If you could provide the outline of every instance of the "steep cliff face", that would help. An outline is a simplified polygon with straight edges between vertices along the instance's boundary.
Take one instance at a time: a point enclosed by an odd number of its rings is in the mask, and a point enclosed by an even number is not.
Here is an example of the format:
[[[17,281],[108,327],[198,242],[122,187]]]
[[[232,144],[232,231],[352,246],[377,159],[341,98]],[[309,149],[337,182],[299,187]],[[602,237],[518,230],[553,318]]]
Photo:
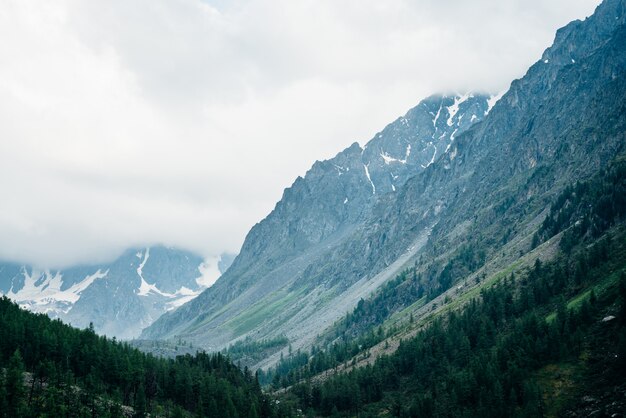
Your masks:
[[[565,185],[588,176],[604,166],[623,149],[626,113],[624,87],[625,60],[624,35],[625,8],[624,1],[605,1],[589,19],[573,22],[557,32],[554,45],[546,50],[541,59],[531,67],[523,78],[512,83],[510,89],[494,107],[487,118],[462,135],[436,165],[408,181],[396,198],[379,207],[379,216],[365,228],[361,238],[373,246],[372,255],[383,249],[394,257],[400,254],[411,241],[413,232],[437,222],[432,234],[430,256],[440,254],[479,234],[490,240],[499,241],[509,228],[513,234],[523,233],[527,223],[546,209],[547,201]],[[514,224],[502,225],[505,211],[519,210]],[[382,262],[354,258],[354,266]]]
[[[241,253],[229,271],[217,284],[192,302],[163,317],[144,332],[144,338],[165,338],[181,335],[211,349],[220,348],[237,338],[247,335],[257,338],[285,334],[296,348],[308,344],[321,331],[408,263],[424,256],[443,262],[461,244],[479,240],[488,257],[494,257],[501,245],[515,238],[521,242],[517,250],[528,251],[526,242],[551,197],[566,184],[593,173],[624,149],[626,126],[624,0],[607,0],[585,22],[575,21],[558,31],[554,43],[520,80],[515,80],[506,94],[494,105],[485,96],[430,97],[374,137],[361,151],[356,144],[339,154],[335,159],[315,164],[304,179],[299,179],[285,193],[273,212],[250,231]]]
[[[328,291],[337,284],[342,272],[338,271],[331,277],[314,276],[316,266],[323,265],[330,254],[349,240],[356,228],[370,218],[372,206],[383,196],[394,193],[412,176],[424,170],[440,158],[460,134],[485,117],[489,110],[491,97],[477,94],[451,96],[431,96],[389,125],[362,148],[355,142],[331,160],[316,162],[303,178],[299,178],[287,189],[273,211],[250,231],[238,256],[229,270],[219,282],[197,302],[182,307],[145,332],[143,336],[147,338],[165,338],[192,332],[197,343],[211,342],[211,348],[220,347],[253,330],[260,334],[275,333],[273,322],[279,312],[288,311],[287,316],[292,317],[303,310],[296,305],[303,292],[322,286]],[[260,309],[259,304],[278,305],[277,309]],[[267,325],[267,330],[261,331],[255,327],[262,323]]]

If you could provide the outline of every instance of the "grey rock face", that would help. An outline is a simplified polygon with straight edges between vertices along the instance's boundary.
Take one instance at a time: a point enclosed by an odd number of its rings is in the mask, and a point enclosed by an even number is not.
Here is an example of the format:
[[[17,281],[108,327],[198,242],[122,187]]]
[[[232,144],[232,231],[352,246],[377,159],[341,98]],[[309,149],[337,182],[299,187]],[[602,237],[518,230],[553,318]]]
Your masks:
[[[435,162],[447,151],[455,139],[475,123],[483,119],[489,111],[489,96],[467,94],[460,96],[432,96],[424,100],[417,106],[376,135],[365,147],[362,158],[363,164],[367,166],[374,186],[379,193],[394,191],[405,183],[407,179],[420,172]]]
[[[583,22],[575,21],[558,31],[553,45],[544,52],[542,59],[533,65],[522,79],[513,81],[510,89],[494,107],[487,118],[462,135],[436,165],[410,180],[394,201],[380,208],[381,217],[378,224],[370,223],[366,238],[374,244],[374,253],[382,248],[376,245],[382,236],[386,237],[385,252],[398,254],[411,239],[411,232],[437,221],[431,241],[440,247],[453,245],[449,236],[459,224],[472,224],[465,235],[454,237],[458,241],[477,233],[489,234],[490,227],[498,221],[493,208],[502,203],[524,205],[524,213],[519,214],[520,223],[538,214],[552,197],[566,185],[585,178],[603,167],[625,149],[626,105],[624,85],[626,64],[625,19],[626,2],[622,0],[608,0],[601,4],[594,15]],[[377,227],[388,224],[389,228]]]
[[[325,277],[314,274],[329,256],[351,238],[354,230],[371,216],[371,209],[381,196],[395,193],[410,177],[419,173],[439,159],[460,134],[485,117],[489,109],[489,96],[478,93],[452,96],[431,96],[389,125],[362,148],[356,142],[329,160],[316,162],[303,178],[299,178],[287,189],[273,211],[250,231],[237,258],[220,280],[197,300],[168,315],[144,332],[142,338],[165,338],[182,335],[207,348],[219,348],[257,328],[250,324],[263,324],[271,335],[277,330],[272,321],[272,315],[287,309],[290,318],[302,311],[306,305],[295,300],[286,300],[303,289],[312,289],[322,285],[327,290],[337,285],[343,286],[340,267]],[[262,304],[282,306],[270,313],[262,308]]]
[[[31,267],[8,263],[0,264],[0,292],[18,302],[21,306],[36,312],[42,312],[70,323],[81,328],[93,323],[97,332],[124,339],[137,337],[143,328],[149,325],[162,314],[190,300],[206,288],[201,278],[202,274],[199,268],[204,261],[201,257],[192,253],[162,246],[157,246],[149,248],[129,250],[109,264],[71,267],[62,271],[36,270]]]
[[[604,2],[592,17],[583,22],[574,22],[558,33],[554,45],[544,53],[544,58],[532,66],[523,78],[512,83],[510,89],[493,108],[483,122],[476,124],[458,138],[442,158],[422,173],[408,180],[402,189],[374,207],[372,217],[356,231],[348,244],[332,254],[316,272],[320,276],[332,275],[337,265],[341,265],[342,281],[352,283],[372,271],[380,271],[405,252],[417,234],[435,225],[423,253],[429,260],[440,256],[445,264],[446,255],[462,244],[481,236],[481,248],[487,250],[487,257],[496,256],[507,229],[513,234],[533,233],[525,228],[545,210],[552,198],[567,185],[590,176],[624,151],[626,140],[626,31],[624,25],[624,0]],[[508,207],[518,211],[506,219],[515,219],[514,223],[504,225],[501,211]],[[577,59],[562,59],[563,51],[576,55]]]
[[[227,273],[212,287],[190,303],[160,318],[142,334],[147,338],[166,338],[180,335],[208,348],[220,348],[247,334],[255,338],[285,334],[297,349],[308,337],[302,331],[315,335],[354,306],[341,295],[370,291],[367,282],[413,251],[439,256],[477,234],[487,234],[485,247],[493,253],[498,246],[490,243],[504,230],[493,207],[506,203],[519,209],[517,229],[542,211],[552,196],[574,180],[590,175],[624,150],[626,126],[626,30],[624,26],[625,0],[606,0],[588,20],[573,22],[558,32],[554,43],[522,79],[513,81],[509,90],[481,122],[488,107],[486,97],[469,100],[430,97],[380,133],[361,150],[356,143],[329,161],[316,163],[307,174],[288,188],[272,213],[250,231],[241,252]],[[415,249],[416,239],[430,233],[429,245]]]

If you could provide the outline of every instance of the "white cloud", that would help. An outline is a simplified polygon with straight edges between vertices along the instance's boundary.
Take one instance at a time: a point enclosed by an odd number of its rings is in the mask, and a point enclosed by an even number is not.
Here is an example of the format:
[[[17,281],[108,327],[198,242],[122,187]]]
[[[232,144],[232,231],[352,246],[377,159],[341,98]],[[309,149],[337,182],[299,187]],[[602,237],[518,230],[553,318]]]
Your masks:
[[[161,242],[194,250],[208,256],[238,249],[248,229],[267,214],[296,176],[302,175],[315,159],[329,158],[355,140],[362,143],[425,96],[438,90],[502,90],[531,64],[551,42],[558,27],[591,14],[598,0],[520,1],[483,0],[472,2],[453,1],[293,0],[206,1],[194,0],[93,1],[83,0],[0,0],[0,258],[51,266],[107,259],[128,246]]]

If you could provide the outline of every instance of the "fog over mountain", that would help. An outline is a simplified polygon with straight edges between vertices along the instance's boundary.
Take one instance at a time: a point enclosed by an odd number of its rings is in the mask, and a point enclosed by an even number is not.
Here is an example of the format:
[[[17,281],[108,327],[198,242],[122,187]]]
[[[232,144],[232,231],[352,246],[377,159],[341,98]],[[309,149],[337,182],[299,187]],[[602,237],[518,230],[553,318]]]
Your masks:
[[[59,417],[219,417],[223,418],[360,417],[626,417],[626,0],[516,1],[445,1],[141,0],[128,2],[0,0],[0,353],[0,418]]]
[[[0,212],[0,259],[47,268],[112,262],[126,250],[162,243],[209,257],[239,250],[246,232],[272,209],[291,179],[304,174],[313,161],[326,159],[355,141],[362,142],[420,100],[434,92],[469,91],[499,92],[523,72],[553,39],[556,28],[592,12],[598,0],[502,2],[491,0],[475,2],[382,2],[202,1],[198,0],[125,2],[67,1],[44,3],[26,0],[1,2],[0,10],[0,110],[0,188],[4,200]]]
[[[97,333],[121,339],[130,339],[138,336],[141,331],[164,313],[174,309],[191,300],[213,284],[228,268],[235,255],[229,254],[204,259],[195,253],[162,246],[153,247],[129,249],[112,262],[95,265],[75,265],[62,270],[40,269],[36,267],[11,263],[0,263],[0,295],[5,295],[26,309],[60,319],[76,327],[84,328],[92,324]]]

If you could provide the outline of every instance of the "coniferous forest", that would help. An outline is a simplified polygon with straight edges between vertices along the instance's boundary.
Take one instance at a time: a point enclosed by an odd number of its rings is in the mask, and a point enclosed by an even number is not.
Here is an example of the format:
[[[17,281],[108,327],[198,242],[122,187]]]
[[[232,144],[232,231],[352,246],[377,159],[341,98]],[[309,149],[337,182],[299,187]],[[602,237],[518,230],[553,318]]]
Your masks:
[[[33,314],[21,309],[4,296],[0,301],[0,366],[2,370],[0,385],[0,416],[4,418],[31,417],[118,417],[125,416],[140,417],[151,416],[174,417],[277,417],[268,397],[263,394],[255,376],[246,370],[240,370],[227,358],[220,354],[199,353],[194,356],[186,355],[171,359],[160,358],[141,352],[127,344],[96,335],[92,329],[78,330],[41,314]]]
[[[288,387],[295,405],[316,416],[378,416],[382,414],[399,417],[516,416],[522,417],[557,416],[572,410],[593,411],[593,405],[578,405],[582,393],[592,387],[596,397],[616,402],[619,407],[626,380],[626,233],[623,222],[626,211],[626,165],[622,162],[613,165],[586,182],[578,182],[558,196],[533,240],[533,247],[560,233],[559,254],[551,261],[543,263],[538,260],[522,274],[512,274],[482,289],[479,296],[468,301],[461,309],[438,316],[413,338],[402,341],[394,354],[380,358],[373,364],[320,381],[312,378],[322,371],[331,369],[351,358],[360,349],[365,350],[385,338],[384,331],[369,333],[349,344],[344,342],[334,343],[327,349],[308,354],[298,353],[283,360],[267,374],[275,387]],[[378,303],[367,308],[373,311],[385,310],[384,298],[378,298]],[[345,321],[352,321],[364,307],[361,303]],[[598,409],[601,417],[608,411]],[[397,280],[407,280],[404,273]]]
[[[500,284],[483,291],[479,301],[474,299],[459,313],[452,313],[435,321],[415,338],[402,343],[394,355],[380,358],[375,364],[333,378],[321,384],[297,384],[292,390],[301,405],[325,416],[341,413],[351,416],[377,416],[380,409],[388,409],[392,416],[411,417],[485,416],[490,417],[514,416],[527,417],[543,416],[548,408],[558,409],[561,405],[543,397],[549,390],[541,378],[541,372],[550,367],[560,368],[575,375],[575,385],[602,388],[624,383],[626,375],[626,276],[621,265],[622,272],[617,276],[605,265],[601,268],[589,266],[585,277],[580,281],[574,273],[568,274],[563,263],[537,264],[525,278],[508,277]],[[611,283],[605,291],[597,292],[589,279],[606,276]],[[586,285],[592,290],[578,294]],[[622,245],[619,249],[622,258],[626,249]],[[616,255],[608,250],[607,259]],[[578,258],[588,264],[592,259]],[[558,399],[566,403],[571,399]]]

